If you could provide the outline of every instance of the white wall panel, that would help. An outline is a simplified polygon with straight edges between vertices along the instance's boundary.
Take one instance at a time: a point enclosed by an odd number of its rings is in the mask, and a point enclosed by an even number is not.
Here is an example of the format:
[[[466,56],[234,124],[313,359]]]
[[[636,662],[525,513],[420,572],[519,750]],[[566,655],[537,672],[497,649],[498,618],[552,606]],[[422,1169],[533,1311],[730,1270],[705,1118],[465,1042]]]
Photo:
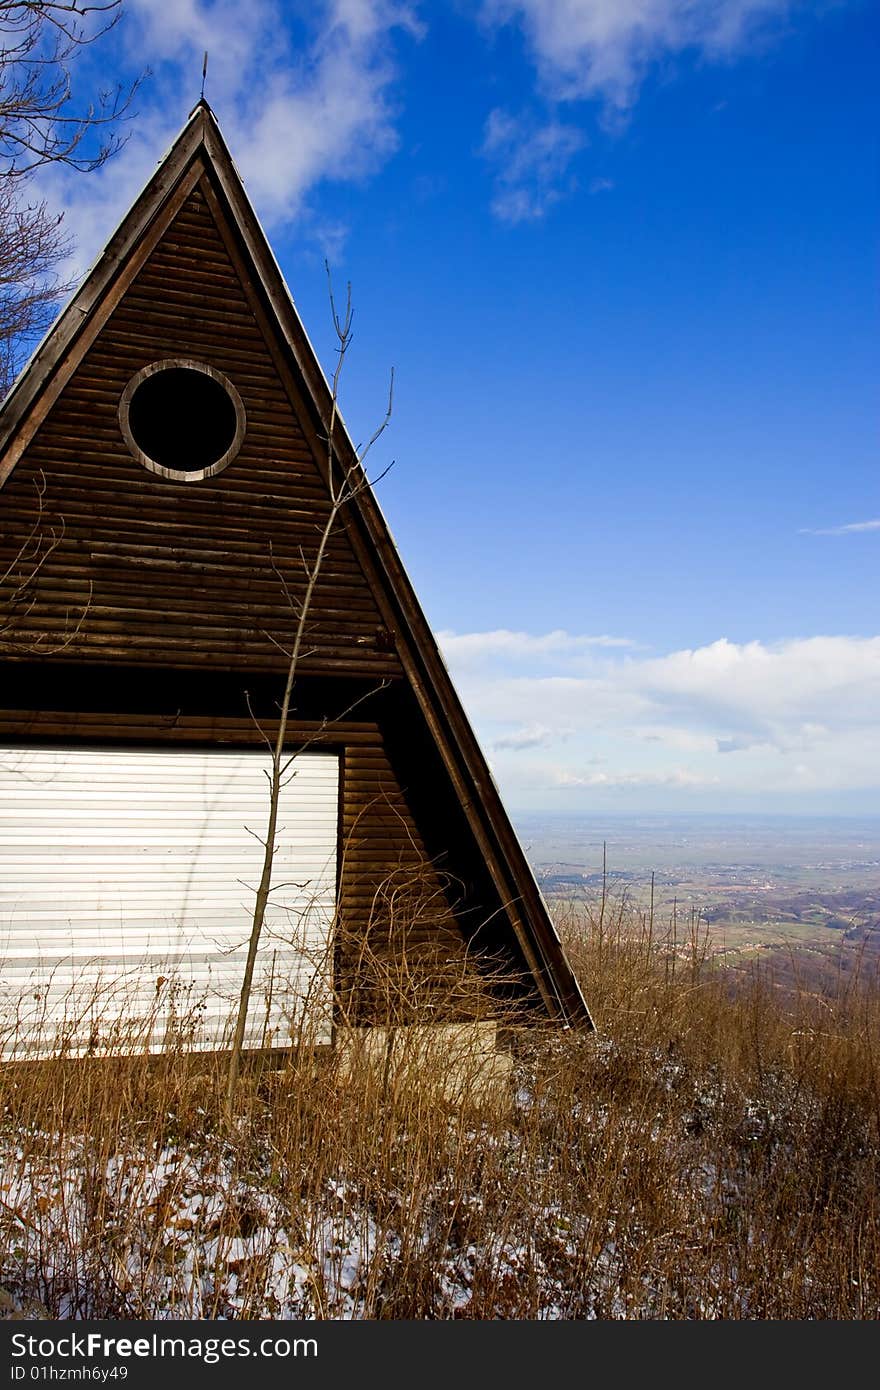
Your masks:
[[[3,1054],[148,1046],[152,1051],[179,1042],[202,1050],[227,1044],[242,978],[256,885],[260,875],[268,802],[268,756],[262,752],[0,748],[0,1048]],[[282,791],[272,898],[260,946],[249,1020],[247,1046],[286,1045],[304,1003],[320,1018],[319,1039],[330,1040],[329,949],[336,893],[339,761],[334,755],[308,753],[292,761]]]

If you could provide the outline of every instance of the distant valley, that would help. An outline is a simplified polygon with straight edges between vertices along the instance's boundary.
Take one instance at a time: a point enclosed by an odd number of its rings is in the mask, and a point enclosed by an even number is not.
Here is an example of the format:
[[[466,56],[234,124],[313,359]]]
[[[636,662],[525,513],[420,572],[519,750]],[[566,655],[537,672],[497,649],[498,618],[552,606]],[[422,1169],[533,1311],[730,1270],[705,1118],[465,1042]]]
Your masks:
[[[585,903],[597,908],[604,890],[608,912],[623,899],[644,914],[652,907],[656,932],[668,934],[671,949],[683,956],[693,951],[695,934],[716,965],[740,970],[757,961],[770,968],[775,982],[815,990],[835,990],[856,972],[880,972],[880,819],[858,820],[844,818],[595,816],[532,813],[515,818],[518,829],[544,893],[557,915]]]

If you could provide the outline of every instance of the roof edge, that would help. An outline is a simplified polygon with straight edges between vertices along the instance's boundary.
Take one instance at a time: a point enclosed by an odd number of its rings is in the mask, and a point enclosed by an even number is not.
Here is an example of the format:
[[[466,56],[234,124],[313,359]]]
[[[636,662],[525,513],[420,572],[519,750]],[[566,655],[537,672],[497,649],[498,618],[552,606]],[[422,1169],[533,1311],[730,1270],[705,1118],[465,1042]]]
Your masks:
[[[63,367],[66,380],[78,364],[77,345],[115,282],[124,274],[136,244],[167,205],[200,150],[205,148],[206,112],[217,126],[208,106],[199,104],[190,114],[187,121],[141,189],[129,209],[87,271],[82,280],[31,355],[0,406],[0,489],[17,463],[25,445],[15,448],[20,432],[26,425],[31,412]]]

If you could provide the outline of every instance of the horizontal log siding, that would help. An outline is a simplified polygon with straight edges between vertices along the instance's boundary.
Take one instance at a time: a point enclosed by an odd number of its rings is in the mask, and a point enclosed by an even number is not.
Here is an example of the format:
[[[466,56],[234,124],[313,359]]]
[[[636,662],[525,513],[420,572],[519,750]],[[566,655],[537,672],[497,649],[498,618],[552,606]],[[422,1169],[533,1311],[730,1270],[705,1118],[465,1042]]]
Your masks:
[[[410,1022],[414,1020],[468,1016],[478,1011],[479,999],[477,981],[467,966],[465,942],[452,907],[461,896],[460,886],[429,858],[406,795],[397,778],[381,741],[348,745],[343,767],[342,863],[337,960],[341,1014],[346,1022]]]
[[[183,667],[280,670],[285,658],[270,638],[285,644],[295,623],[280,576],[294,600],[304,587],[302,556],[312,557],[329,504],[320,464],[312,454],[203,194],[196,189],[122,299],[0,494],[0,577],[10,564],[19,581],[39,572],[15,603],[13,575],[0,590],[0,655],[27,660],[42,654],[65,660],[115,661]],[[156,359],[190,357],[218,369],[234,383],[244,401],[248,427],[240,454],[224,472],[204,481],[177,484],[142,469],[125,448],[117,420],[118,399],[133,374]],[[304,666],[313,672],[394,677],[402,670],[363,572],[341,525],[332,539],[310,614]],[[34,525],[40,534],[17,565],[16,557]],[[41,516],[36,495],[46,481]]]
[[[380,726],[371,721],[336,721],[330,730],[313,721],[294,721],[289,728],[290,747],[342,749],[337,970],[340,1021],[359,1022],[388,1018],[453,1017],[474,1013],[475,983],[465,970],[466,948],[453,908],[457,896],[456,885],[429,858],[405,792],[386,755]],[[261,744],[261,736],[251,720],[217,716],[191,716],[169,719],[152,715],[0,709],[0,743],[34,746],[41,743],[113,745],[244,746]],[[264,730],[271,738],[275,730],[268,720]]]

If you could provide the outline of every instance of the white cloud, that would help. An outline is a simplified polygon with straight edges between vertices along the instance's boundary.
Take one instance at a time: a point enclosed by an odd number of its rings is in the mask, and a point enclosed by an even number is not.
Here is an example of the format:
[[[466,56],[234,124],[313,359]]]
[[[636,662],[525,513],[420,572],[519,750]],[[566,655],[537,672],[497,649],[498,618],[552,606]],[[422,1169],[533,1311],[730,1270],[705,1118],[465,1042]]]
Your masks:
[[[671,713],[705,723],[764,734],[809,724],[828,725],[831,714],[833,723],[871,724],[880,719],[880,638],[818,637],[769,645],[758,642],[738,644],[722,639],[699,649],[679,651],[664,658],[645,660],[629,673],[642,694]]]
[[[792,7],[791,0],[484,0],[483,13],[490,25],[514,21],[522,26],[546,91],[554,100],[599,99],[609,108],[620,113],[632,106],[647,70],[659,60],[691,50],[705,59],[716,60],[736,56],[766,33],[768,24],[783,19]]]
[[[530,748],[547,746],[562,739],[569,737],[572,731],[568,729],[556,729],[537,723],[522,727],[495,740],[492,746],[495,751],[510,750],[520,750]]]
[[[519,222],[539,218],[574,186],[568,172],[573,156],[587,143],[578,126],[558,118],[559,104],[588,101],[599,102],[601,123],[614,129],[627,117],[650,70],[688,53],[703,61],[729,61],[761,45],[794,6],[794,0],[482,0],[481,19],[490,30],[509,24],[521,28],[537,72],[539,92],[554,114],[546,120],[526,122],[495,110],[489,116],[483,152],[499,154],[500,171],[492,202],[493,211],[504,221]],[[610,180],[595,177],[589,185],[590,194],[613,187]]]
[[[514,659],[531,658],[550,654],[570,657],[595,648],[631,648],[634,644],[630,639],[606,635],[588,635],[570,634],[561,628],[539,635],[505,629],[496,629],[484,632],[459,634],[446,630],[438,633],[438,640],[449,658],[461,662],[501,656]]]
[[[486,122],[481,152],[495,167],[495,187],[491,205],[493,211],[501,220],[513,223],[541,219],[550,207],[561,199],[566,191],[565,176],[574,157],[586,142],[585,135],[576,127],[553,120],[541,123],[523,115],[515,116],[497,107],[490,112]]]
[[[880,531],[880,518],[827,528],[802,528],[801,534],[824,535],[839,536]]]
[[[658,655],[558,632],[543,634],[492,632],[441,635],[444,652],[481,736],[493,750],[497,777],[503,789],[525,806],[560,791],[637,793],[639,788],[670,791],[694,795],[722,810],[729,800],[812,797],[814,810],[829,793],[880,787],[880,637],[821,636],[770,643],[735,643],[723,638],[701,647]]]
[[[613,788],[676,787],[701,788],[718,783],[719,777],[706,778],[682,768],[675,768],[668,772],[656,773],[622,772],[618,773],[592,772],[579,773],[566,771],[558,774],[557,785],[566,788]]]
[[[390,0],[326,0],[300,12],[307,17],[294,34],[289,7],[276,0],[204,0],[128,0],[118,38],[133,71],[148,65],[153,73],[139,93],[125,153],[85,180],[60,169],[50,167],[41,174],[42,191],[52,205],[64,208],[77,239],[77,270],[94,257],[184,122],[198,95],[204,50],[210,53],[206,95],[214,108],[259,214],[270,227],[303,213],[309,192],[321,181],[361,179],[379,167],[397,149],[394,43],[397,30],[418,38],[420,31],[410,6]]]

